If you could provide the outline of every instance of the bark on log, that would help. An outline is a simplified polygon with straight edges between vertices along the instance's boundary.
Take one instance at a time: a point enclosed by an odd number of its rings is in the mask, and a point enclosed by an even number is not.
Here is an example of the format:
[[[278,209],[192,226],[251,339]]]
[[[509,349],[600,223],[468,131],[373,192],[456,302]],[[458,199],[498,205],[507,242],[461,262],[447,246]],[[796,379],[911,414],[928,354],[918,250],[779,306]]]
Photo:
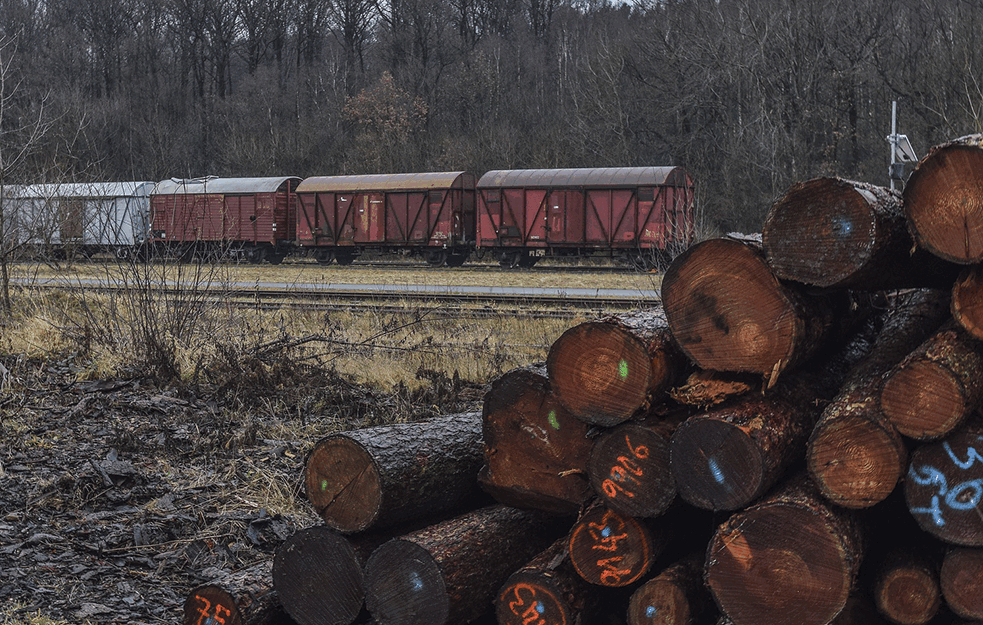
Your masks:
[[[740,396],[760,387],[760,379],[750,374],[722,372],[709,370],[697,370],[688,376],[684,383],[669,390],[668,394],[674,401],[687,406],[691,406],[704,410],[722,403],[732,398]]]
[[[498,625],[564,625],[587,624],[597,622],[600,603],[599,589],[592,587],[577,575],[570,562],[567,541],[564,536],[510,576],[499,591],[495,604],[495,611]]]
[[[590,497],[591,491],[586,472],[593,441],[587,436],[591,426],[573,417],[560,403],[552,393],[543,368],[529,367],[510,371],[494,381],[485,397],[483,413],[484,464],[478,478],[483,489],[500,502],[519,508],[535,509],[573,516]]]
[[[426,516],[455,509],[477,493],[477,475],[482,465],[481,413],[467,413],[441,417],[423,422],[394,424],[345,432],[329,436],[318,442],[305,463],[306,496],[328,526],[342,532],[353,532],[411,521]]]
[[[271,576],[272,560],[267,560],[248,568],[232,573],[212,582],[195,587],[187,596],[183,608],[183,625],[208,625],[219,623],[230,625],[289,625],[294,623],[281,608],[277,594],[272,585]]]
[[[906,469],[907,451],[903,441],[892,424],[883,416],[878,399],[883,377],[940,326],[948,315],[948,297],[943,290],[919,290],[900,295],[892,301],[887,317],[868,356],[849,373],[839,392],[824,410],[810,437],[807,452],[807,465],[810,474],[823,496],[836,504],[850,508],[866,508],[884,500],[893,490]]]
[[[941,569],[940,576],[941,589],[947,605],[951,610],[964,619],[983,619],[983,595],[979,592],[983,583],[983,549],[971,548],[954,548],[946,553]]]
[[[973,264],[983,261],[983,135],[977,134],[962,137],[934,147],[918,164],[907,181],[903,195],[906,216],[910,230],[919,246],[944,259],[961,264]]]
[[[865,183],[830,177],[824,177],[794,184],[771,208],[762,229],[762,240],[769,264],[779,278],[827,288],[850,288],[871,291],[916,287],[948,288],[958,271],[957,267],[921,250],[917,250],[907,227],[901,195],[893,190]]]
[[[540,514],[495,504],[386,542],[373,552],[365,565],[366,606],[379,625],[436,625],[466,623],[491,609],[497,592],[509,575],[555,541],[559,532],[554,520]]]
[[[277,548],[273,562],[272,579],[284,610],[300,625],[348,625],[356,620],[362,610],[364,599],[364,589],[362,567],[371,550],[378,543],[358,537],[350,539],[325,526],[315,526],[297,531]]]
[[[642,517],[656,517],[661,515],[669,508],[676,496],[676,485],[670,470],[670,441],[672,434],[682,420],[682,415],[670,415],[666,417],[651,417],[622,424],[603,434],[595,440],[588,466],[588,474],[595,494],[602,499],[609,508],[625,516]]]
[[[894,623],[901,625],[924,625],[933,619],[938,612],[941,604],[938,567],[929,560],[911,552],[895,552],[892,557],[882,564],[876,578],[873,593],[878,611]]]
[[[939,441],[919,446],[912,455],[904,489],[908,509],[923,530],[950,544],[966,546],[983,546],[983,469],[983,429],[976,424],[963,428]]]
[[[569,534],[569,550],[571,562],[578,574],[589,583],[609,587],[625,587],[637,581],[648,572],[654,562],[665,546],[668,539],[667,533],[661,529],[654,532],[638,519],[620,514],[599,503],[595,503],[589,507],[574,525]]]
[[[983,340],[983,264],[965,268],[957,279],[952,289],[951,311],[955,320],[968,334],[977,339]]]
[[[971,337],[951,320],[917,348],[889,374],[884,384],[880,399],[883,413],[902,435],[919,440],[937,439],[954,430],[972,412],[978,407],[983,396],[983,343]]]
[[[703,582],[703,567],[705,556],[702,552],[695,552],[672,564],[637,589],[630,598],[627,615],[628,625],[689,625],[700,620],[707,613],[712,601],[709,593]]]
[[[863,554],[859,526],[849,512],[835,509],[823,500],[805,476],[798,476],[759,503],[733,515],[719,527],[709,545],[706,566],[706,580],[718,606],[737,625],[827,625],[845,607]]]
[[[780,282],[767,264],[759,243],[749,239],[719,238],[702,242],[689,248],[675,259],[665,274],[662,285],[662,299],[671,330],[683,351],[701,368],[725,371],[741,371],[765,374],[773,382],[783,370],[803,362],[827,340],[851,321],[850,304],[846,295],[812,296],[789,284]]]
[[[663,394],[677,378],[686,361],[674,343],[663,311],[660,307],[647,310],[611,316],[598,321],[580,323],[565,331],[551,346],[547,360],[548,375],[552,389],[560,401],[574,416],[591,424],[613,426],[625,421]]]

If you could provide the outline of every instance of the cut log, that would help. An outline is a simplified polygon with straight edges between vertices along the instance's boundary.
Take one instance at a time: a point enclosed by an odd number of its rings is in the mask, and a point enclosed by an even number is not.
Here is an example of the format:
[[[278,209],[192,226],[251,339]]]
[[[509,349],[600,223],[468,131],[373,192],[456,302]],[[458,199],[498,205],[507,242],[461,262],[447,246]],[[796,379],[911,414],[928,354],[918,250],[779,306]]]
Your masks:
[[[983,343],[971,337],[954,322],[950,321],[915,350],[890,373],[884,383],[880,399],[883,413],[902,435],[919,440],[929,440],[939,438],[954,430],[966,417],[978,407],[983,396]]]
[[[850,302],[846,296],[828,296],[808,295],[802,290],[779,280],[769,267],[759,244],[752,239],[719,238],[705,241],[691,247],[676,258],[667,270],[662,283],[662,299],[671,331],[684,352],[701,368],[725,371],[742,371],[764,374],[773,381],[785,369],[801,363],[814,353],[823,343],[851,322]]]
[[[709,592],[703,582],[703,566],[705,557],[702,552],[695,552],[672,564],[637,589],[630,598],[627,615],[628,625],[689,625],[699,621],[708,612],[712,602]]]
[[[907,181],[903,195],[906,216],[910,230],[919,246],[944,259],[961,264],[974,264],[983,261],[983,135],[976,134],[962,137],[941,145],[934,146],[918,164]]]
[[[979,340],[983,340],[983,264],[965,268],[956,281],[952,289],[951,313],[958,324],[971,336]]]
[[[516,572],[511,575],[499,592],[494,606],[498,625],[516,625],[593,623],[598,621],[601,596],[597,589],[578,576],[571,565],[567,548],[567,541],[564,536]]]
[[[975,425],[965,427],[937,442],[922,445],[913,452],[904,489],[906,502],[909,510],[922,529],[947,543],[964,546],[983,546],[983,517],[981,503],[983,496],[983,429]]]
[[[884,625],[888,622],[880,615],[871,600],[865,596],[854,594],[849,598],[846,606],[840,613],[829,625]]]
[[[603,434],[595,440],[588,467],[588,472],[594,492],[613,510],[626,516],[643,517],[657,517],[664,513],[676,497],[676,485],[670,470],[670,439],[674,430],[682,420],[682,415],[673,415],[666,417],[652,417],[622,424]]]
[[[465,623],[492,609],[496,594],[510,574],[554,542],[562,531],[553,519],[538,513],[495,504],[386,542],[374,551],[367,561],[364,571],[367,609],[380,625],[436,625]]]
[[[871,291],[916,287],[948,288],[955,278],[957,267],[921,250],[916,249],[907,225],[900,193],[883,187],[832,177],[824,177],[794,184],[771,208],[762,229],[762,240],[769,264],[779,278],[827,288],[850,288]]]
[[[493,381],[483,404],[484,463],[478,478],[483,489],[501,503],[521,508],[542,510],[559,514],[574,515],[592,494],[586,473],[593,442],[588,436],[590,425],[573,417],[560,403],[552,393],[543,368],[529,367],[512,370]]]
[[[876,578],[873,593],[878,611],[894,623],[901,625],[924,625],[933,619],[938,612],[941,605],[941,594],[937,564],[910,552],[896,552],[881,566]]]
[[[649,571],[656,557],[660,554],[668,539],[666,532],[662,531],[653,532],[638,519],[620,514],[599,503],[590,506],[574,525],[569,534],[569,550],[571,562],[579,575],[591,584],[610,587],[624,587],[636,582]]]
[[[625,421],[663,394],[676,380],[685,361],[672,339],[664,313],[660,307],[647,310],[611,316],[601,320],[581,323],[565,331],[551,346],[547,360],[548,375],[552,389],[562,404],[577,418],[596,425],[613,426]]]
[[[325,526],[315,526],[297,531],[277,548],[273,562],[272,579],[284,610],[300,625],[348,625],[354,622],[362,610],[364,599],[362,567],[376,542],[359,537],[350,539]]]
[[[979,591],[983,585],[983,549],[969,548],[954,548],[947,552],[943,560],[940,575],[941,589],[946,602],[950,609],[962,618],[968,619],[983,620],[983,594]]]
[[[328,436],[317,443],[306,462],[305,479],[307,497],[327,525],[341,532],[359,532],[374,526],[379,527],[407,522],[426,516],[455,509],[479,492],[477,476],[483,461],[480,412],[441,417],[423,422],[394,424],[345,432]]]
[[[719,607],[737,625],[827,625],[844,608],[854,583],[863,553],[859,525],[849,512],[834,508],[824,501],[805,476],[798,476],[758,503],[733,515],[717,529],[709,545],[706,564],[706,581]]]
[[[278,596],[272,585],[271,576],[272,561],[268,560],[248,568],[224,576],[216,580],[193,589],[186,598],[183,609],[183,625],[211,625],[219,622],[228,625],[289,625],[293,622],[281,608]]]
[[[866,508],[884,500],[893,490],[906,469],[907,450],[898,432],[882,413],[878,399],[883,377],[939,327],[948,316],[948,297],[944,291],[932,290],[910,291],[893,299],[882,328],[866,358],[851,370],[837,395],[825,408],[810,437],[807,452],[807,465],[810,474],[823,496],[836,504],[851,508]]]

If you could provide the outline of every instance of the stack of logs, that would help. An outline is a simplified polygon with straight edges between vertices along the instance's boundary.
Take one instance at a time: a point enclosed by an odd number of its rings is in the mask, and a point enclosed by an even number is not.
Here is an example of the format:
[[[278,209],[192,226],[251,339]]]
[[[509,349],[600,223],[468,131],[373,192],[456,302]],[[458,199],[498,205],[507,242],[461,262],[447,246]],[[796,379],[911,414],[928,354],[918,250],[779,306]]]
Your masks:
[[[663,277],[662,306],[578,324],[554,341],[545,364],[511,371],[491,383],[481,412],[348,432],[321,440],[305,463],[306,494],[326,524],[299,531],[279,548],[268,570],[281,608],[300,625],[491,623],[525,625],[733,623],[737,625],[915,624],[983,621],[983,425],[978,412],[983,391],[983,134],[936,146],[915,168],[902,194],[860,182],[825,177],[794,185],[772,206],[760,236],[728,236],[700,242],[677,257]],[[238,580],[227,580],[226,613],[254,623],[269,593],[243,594]],[[210,614],[200,599],[220,584],[192,591],[185,623],[205,623]]]

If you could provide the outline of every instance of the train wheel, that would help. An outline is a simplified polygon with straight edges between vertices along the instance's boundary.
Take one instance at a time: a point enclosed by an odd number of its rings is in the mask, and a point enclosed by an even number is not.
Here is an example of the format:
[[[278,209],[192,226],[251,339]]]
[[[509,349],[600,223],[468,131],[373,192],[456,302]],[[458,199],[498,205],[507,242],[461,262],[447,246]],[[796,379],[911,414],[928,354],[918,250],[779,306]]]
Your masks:
[[[447,256],[446,263],[448,267],[459,267],[463,265],[468,258],[468,252],[459,252],[457,253],[452,253]]]
[[[246,258],[249,263],[257,264],[262,263],[267,256],[266,249],[262,247],[254,247],[256,248],[251,248],[246,251]]]
[[[511,269],[518,266],[522,256],[521,252],[516,250],[517,251],[505,251],[501,253],[499,263],[502,268],[507,269]]]
[[[344,252],[339,251],[335,255],[336,260],[339,265],[346,266],[350,265],[354,262],[355,256],[356,256],[354,252]]]
[[[334,254],[332,250],[320,248],[314,251],[314,255],[315,261],[319,264],[326,265],[331,263],[334,258]]]
[[[286,255],[285,253],[281,252],[270,252],[265,255],[266,261],[273,265],[278,265],[282,263]]]
[[[538,257],[523,255],[519,257],[518,266],[521,268],[528,269],[534,267],[538,260]]]
[[[446,250],[438,250],[434,251],[430,251],[426,252],[426,261],[430,266],[437,267],[443,266],[448,260],[448,256]]]

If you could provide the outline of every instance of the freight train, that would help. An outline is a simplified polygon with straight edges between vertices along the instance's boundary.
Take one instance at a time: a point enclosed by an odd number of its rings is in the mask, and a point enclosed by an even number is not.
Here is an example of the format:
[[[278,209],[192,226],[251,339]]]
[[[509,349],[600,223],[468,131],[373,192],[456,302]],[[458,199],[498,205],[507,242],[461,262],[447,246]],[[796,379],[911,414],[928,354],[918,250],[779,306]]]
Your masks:
[[[172,179],[160,181],[4,186],[0,195],[0,214],[5,215],[3,239],[25,249],[84,256],[108,252],[122,258],[138,255],[186,258],[200,256],[277,264],[288,256],[308,256],[320,263],[350,264],[360,255],[371,252],[418,255],[434,266],[459,266],[471,258],[492,257],[504,267],[530,267],[543,257],[608,256],[649,267],[666,263],[676,251],[687,248],[694,238],[694,186],[691,176],[681,167],[634,167],[628,168],[491,170],[479,178],[469,171],[348,176]]]

